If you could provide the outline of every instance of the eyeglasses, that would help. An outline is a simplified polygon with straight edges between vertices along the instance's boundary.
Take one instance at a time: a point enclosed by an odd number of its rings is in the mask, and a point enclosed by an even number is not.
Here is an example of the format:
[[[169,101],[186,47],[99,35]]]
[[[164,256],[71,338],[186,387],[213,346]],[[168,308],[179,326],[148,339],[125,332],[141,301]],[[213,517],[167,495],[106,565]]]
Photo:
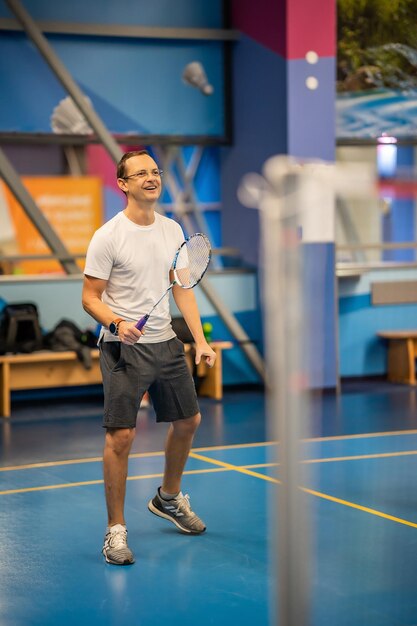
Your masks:
[[[146,170],[142,170],[135,173],[131,175],[122,177],[125,180],[132,178],[141,179],[145,178],[149,175],[155,177],[162,177],[163,173],[163,170],[157,168],[150,171]]]

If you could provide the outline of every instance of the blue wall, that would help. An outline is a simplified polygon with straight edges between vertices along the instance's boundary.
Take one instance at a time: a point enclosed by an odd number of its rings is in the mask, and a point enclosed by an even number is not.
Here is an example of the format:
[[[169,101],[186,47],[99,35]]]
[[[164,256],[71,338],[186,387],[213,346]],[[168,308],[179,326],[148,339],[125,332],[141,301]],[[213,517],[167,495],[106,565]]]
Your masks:
[[[415,198],[411,197],[395,197],[395,192],[392,198],[387,200],[388,209],[382,218],[383,242],[408,242],[414,239],[414,235],[416,231],[415,224]],[[393,178],[402,176],[401,171],[412,172],[414,165],[414,146],[395,146],[396,154],[396,162],[395,167],[390,176]],[[415,259],[415,249],[399,249],[397,250],[384,250],[382,258],[386,261],[392,261],[413,262]],[[381,146],[378,146],[378,150],[381,150]],[[382,145],[382,150],[386,147]],[[379,172],[382,177],[383,173]]]
[[[266,159],[278,153],[286,154],[287,150],[287,138],[286,119],[287,105],[284,91],[282,87],[286,82],[286,65],[284,60],[273,52],[242,34],[239,42],[234,49],[233,92],[234,112],[233,147],[221,149],[222,200],[223,204],[222,219],[223,244],[237,247],[246,262],[259,266],[259,217],[256,209],[247,208],[238,202],[237,191],[243,175],[249,172],[259,172]]]
[[[98,22],[105,24],[111,24],[155,26],[167,27],[222,28],[222,0],[210,0],[210,2],[195,2],[195,0],[175,0],[175,11],[172,11],[172,0],[159,0],[153,3],[146,0],[118,0],[114,2],[107,0],[71,0],[71,2],[52,2],[48,0],[24,0],[24,6],[34,19],[41,20],[56,20],[94,24]],[[11,13],[4,3],[0,3],[0,18],[6,18],[11,17]]]
[[[224,45],[222,41],[164,40],[68,35],[46,35],[50,45],[83,91],[89,96],[95,109],[111,132],[122,134],[141,134],[224,137],[225,132],[224,91]],[[0,131],[51,133],[50,117],[54,108],[67,94],[37,50],[24,33],[2,31],[0,41],[0,83],[3,91],[9,95],[0,99]],[[208,3],[197,3],[192,0],[177,0],[173,12],[170,0],[153,4],[144,0],[112,2],[102,0],[80,1],[67,3],[29,0],[23,4],[35,19],[106,24],[148,25],[153,26],[222,28],[222,1],[218,0]],[[214,91],[208,98],[182,81],[182,73],[186,65],[194,61],[201,61]],[[13,14],[1,2],[0,17],[13,18]]]
[[[95,321],[81,308],[82,277],[78,277],[27,279],[20,277],[15,279],[0,279],[0,300],[7,303],[34,302],[38,307],[42,329],[46,332],[50,330],[63,318],[70,319],[83,329],[96,329]],[[249,336],[262,352],[262,324],[259,310],[257,277],[255,273],[241,272],[235,273],[229,270],[228,274],[218,275],[211,274],[208,278],[224,305],[232,311]],[[223,369],[224,385],[236,384],[259,383],[259,378],[237,344],[230,350],[225,351]],[[231,335],[205,297],[201,289],[197,287],[195,291],[202,320],[211,322],[213,326],[213,340],[232,340]],[[171,308],[173,317],[180,313],[171,299]]]
[[[356,279],[339,278],[339,339],[340,373],[341,377],[360,377],[384,374],[387,370],[387,342],[377,337],[377,332],[385,330],[406,329],[417,328],[417,303],[410,304],[373,306],[371,300],[371,286],[373,282],[398,281],[417,281],[417,273],[416,269],[402,270],[391,270],[370,272]]]

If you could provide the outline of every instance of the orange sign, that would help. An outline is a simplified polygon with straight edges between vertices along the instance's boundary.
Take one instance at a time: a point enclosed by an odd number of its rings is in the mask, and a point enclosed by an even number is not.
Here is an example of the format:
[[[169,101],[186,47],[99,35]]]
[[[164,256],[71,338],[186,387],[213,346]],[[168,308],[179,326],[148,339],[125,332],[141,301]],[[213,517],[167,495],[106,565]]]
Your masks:
[[[74,254],[85,254],[90,240],[93,234],[103,223],[102,194],[102,184],[100,178],[90,177],[74,177],[23,177],[22,181],[37,205],[52,227],[70,252]],[[40,255],[52,253],[38,231],[8,188],[4,189],[11,217],[15,230],[19,253],[23,255],[35,254]],[[40,260],[30,260],[14,263],[14,273],[30,274],[51,273],[64,273],[61,265],[58,261]],[[84,259],[77,261],[81,272],[84,266]]]

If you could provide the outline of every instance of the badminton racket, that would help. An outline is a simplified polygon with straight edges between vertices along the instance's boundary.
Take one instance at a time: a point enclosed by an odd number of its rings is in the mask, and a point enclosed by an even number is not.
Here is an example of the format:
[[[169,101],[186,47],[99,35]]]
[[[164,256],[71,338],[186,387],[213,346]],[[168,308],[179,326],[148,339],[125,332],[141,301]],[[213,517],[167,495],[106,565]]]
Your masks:
[[[172,288],[177,285],[185,289],[190,289],[196,286],[202,279],[208,267],[211,257],[211,246],[207,237],[201,233],[195,233],[186,239],[177,250],[171,268],[173,275],[173,279],[169,286],[159,300],[153,305],[152,309],[137,322],[135,326],[138,330],[142,330],[151,315],[155,309]]]

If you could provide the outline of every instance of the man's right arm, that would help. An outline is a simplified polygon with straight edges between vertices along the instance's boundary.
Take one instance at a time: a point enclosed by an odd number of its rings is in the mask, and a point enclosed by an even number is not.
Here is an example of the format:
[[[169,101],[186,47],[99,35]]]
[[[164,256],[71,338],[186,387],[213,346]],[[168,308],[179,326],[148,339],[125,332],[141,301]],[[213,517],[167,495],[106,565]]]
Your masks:
[[[107,327],[117,317],[110,308],[106,304],[102,302],[102,296],[107,284],[107,280],[97,278],[85,275],[84,279],[82,295],[82,305],[85,311],[90,315],[98,322]]]
[[[108,328],[111,322],[118,317],[102,300],[102,296],[107,284],[107,280],[96,278],[85,274],[82,293],[82,305],[85,311],[95,319],[99,323]],[[142,333],[135,326],[134,322],[126,322],[120,323],[118,335],[122,342],[131,345],[137,342]]]

